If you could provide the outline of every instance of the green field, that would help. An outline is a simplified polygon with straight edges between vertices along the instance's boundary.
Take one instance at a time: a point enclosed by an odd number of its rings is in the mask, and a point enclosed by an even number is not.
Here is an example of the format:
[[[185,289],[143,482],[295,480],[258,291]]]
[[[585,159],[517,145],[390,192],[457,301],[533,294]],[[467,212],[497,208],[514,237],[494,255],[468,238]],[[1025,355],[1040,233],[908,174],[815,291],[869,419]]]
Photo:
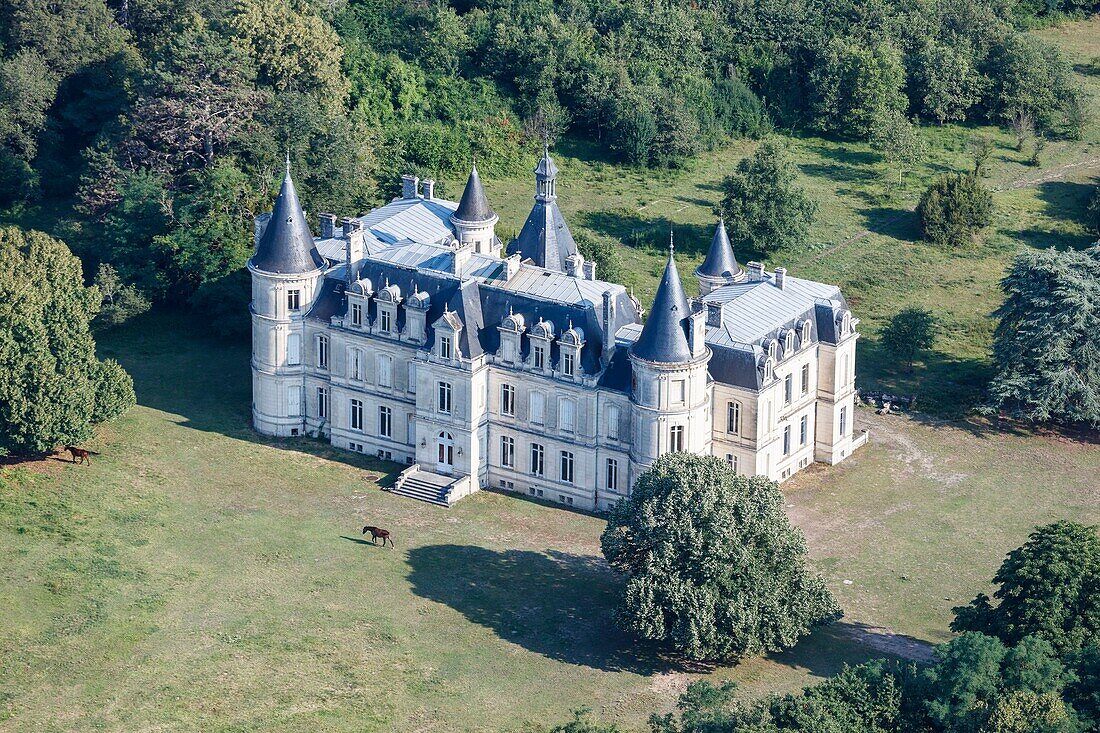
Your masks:
[[[806,532],[814,562],[844,606],[846,618],[781,655],[714,670],[686,669],[616,632],[611,619],[619,581],[598,557],[602,519],[506,496],[481,492],[447,511],[380,492],[395,468],[309,442],[279,443],[260,438],[249,428],[248,344],[215,342],[178,317],[153,314],[99,339],[102,354],[118,358],[135,378],[139,406],[99,432],[91,468],[52,459],[0,468],[0,731],[139,730],[534,731],[587,704],[599,717],[639,728],[650,712],[669,708],[689,680],[702,675],[737,679],[745,696],[792,689],[886,651],[918,657],[947,636],[950,609],[983,590],[1003,556],[1037,524],[1059,518],[1100,523],[1100,445],[1059,436],[996,430],[987,424],[939,419],[960,414],[977,399],[986,376],[999,278],[1014,253],[1028,246],[1078,247],[1089,242],[1077,217],[1088,188],[1100,175],[1100,132],[1094,123],[1082,142],[1050,142],[1037,169],[1002,131],[948,126],[926,130],[930,157],[898,187],[883,185],[883,163],[864,145],[809,138],[791,140],[796,159],[822,210],[808,242],[768,259],[798,275],[840,283],[862,320],[860,384],[914,391],[934,416],[879,417],[861,409],[859,419],[873,441],[838,468],[814,467],[783,485],[791,518]],[[599,160],[592,148],[567,139],[558,152],[561,203],[573,227],[620,238],[638,297],[649,303],[672,224],[683,275],[698,265],[712,231],[718,182],[752,146],[736,145],[702,157],[687,171],[658,172],[624,169]],[[998,140],[987,184],[996,188],[997,221],[981,245],[948,253],[920,242],[911,208],[932,174],[969,167],[968,141],[983,133]],[[932,307],[945,325],[935,351],[912,375],[899,375],[876,346],[877,329],[893,313],[911,303]],[[1100,99],[1100,19],[1042,32],[1062,46],[1094,100]],[[530,177],[485,181],[505,236],[519,227],[530,205]],[[357,531],[366,522],[393,530],[396,550],[366,545]]]

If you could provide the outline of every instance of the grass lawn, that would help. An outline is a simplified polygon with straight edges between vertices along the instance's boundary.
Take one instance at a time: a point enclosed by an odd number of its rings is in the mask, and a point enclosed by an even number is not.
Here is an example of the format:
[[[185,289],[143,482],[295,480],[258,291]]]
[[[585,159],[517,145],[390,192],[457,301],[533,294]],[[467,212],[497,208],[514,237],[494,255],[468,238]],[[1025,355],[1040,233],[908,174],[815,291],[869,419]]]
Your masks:
[[[618,582],[598,558],[599,518],[483,492],[447,511],[380,492],[392,468],[311,442],[279,443],[261,439],[248,429],[249,387],[247,344],[226,345],[191,332],[181,321],[156,314],[100,340],[102,352],[120,359],[135,377],[140,406],[100,432],[91,468],[52,460],[0,470],[0,619],[0,730],[324,730],[345,731],[524,730],[566,717],[573,706],[588,705],[604,718],[640,727],[649,712],[669,707],[694,673],[617,633],[611,619]],[[791,652],[710,673],[739,680],[746,695],[794,688],[912,640],[942,641],[951,608],[984,588],[1004,552],[1020,543],[1034,524],[1061,516],[1098,522],[1100,448],[1041,436],[1021,436],[861,414],[874,430],[874,441],[841,467],[812,470],[785,485],[792,517],[807,532],[814,558],[848,613],[843,623],[818,632]],[[368,521],[394,530],[396,550],[365,545],[357,530]],[[901,635],[892,639],[873,632],[881,626]]]

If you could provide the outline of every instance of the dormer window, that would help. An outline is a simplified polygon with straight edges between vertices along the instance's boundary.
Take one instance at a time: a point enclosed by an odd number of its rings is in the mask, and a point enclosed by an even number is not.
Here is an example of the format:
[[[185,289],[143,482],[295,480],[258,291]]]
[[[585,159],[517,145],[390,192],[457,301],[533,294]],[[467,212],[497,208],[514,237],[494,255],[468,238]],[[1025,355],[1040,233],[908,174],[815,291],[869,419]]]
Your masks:
[[[784,350],[784,357],[792,353],[793,353],[795,345],[795,334],[793,330],[788,330],[785,335]]]
[[[851,331],[851,315],[849,311],[844,311],[842,316],[841,323],[841,335],[848,335]]]
[[[803,348],[810,343],[811,335],[811,324],[809,320],[804,320],[801,325],[800,341]]]
[[[763,366],[763,382],[767,383],[773,379],[774,363],[773,359],[769,357],[764,359]]]
[[[773,339],[768,339],[765,343],[767,353],[769,358],[774,361],[778,358],[778,342]]]
[[[453,344],[450,336],[440,335],[439,340],[438,355],[444,359],[453,359]]]

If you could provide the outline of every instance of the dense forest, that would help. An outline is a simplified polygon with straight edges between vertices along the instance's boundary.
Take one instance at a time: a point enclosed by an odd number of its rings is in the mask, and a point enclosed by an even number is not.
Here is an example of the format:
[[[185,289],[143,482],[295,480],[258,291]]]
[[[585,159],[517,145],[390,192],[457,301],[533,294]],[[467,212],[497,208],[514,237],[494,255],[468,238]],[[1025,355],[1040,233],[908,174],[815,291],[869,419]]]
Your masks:
[[[1097,9],[1097,0],[661,0],[451,0],[230,0],[4,0],[0,5],[0,207],[8,220],[25,223],[48,210],[51,233],[66,240],[109,296],[101,317],[114,321],[149,301],[188,302],[216,310],[244,280],[239,273],[251,250],[250,218],[268,205],[287,151],[293,160],[296,180],[311,209],[358,213],[394,192],[400,173],[454,174],[475,158],[485,171],[512,172],[529,165],[542,140],[567,133],[593,141],[611,158],[638,166],[676,166],[729,139],[780,130],[904,145],[914,126],[970,121],[991,122],[1051,136],[1079,136],[1086,115],[1068,66],[1055,48],[1024,32],[1026,27]]]

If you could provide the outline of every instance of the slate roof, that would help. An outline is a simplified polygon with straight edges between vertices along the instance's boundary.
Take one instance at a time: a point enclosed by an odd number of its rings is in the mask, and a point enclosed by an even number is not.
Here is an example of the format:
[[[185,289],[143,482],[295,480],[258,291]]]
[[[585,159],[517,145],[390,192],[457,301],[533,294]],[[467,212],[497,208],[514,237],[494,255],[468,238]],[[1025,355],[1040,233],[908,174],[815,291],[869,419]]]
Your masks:
[[[741,270],[734,253],[724,225],[724,220],[720,220],[717,226],[709,249],[704,262],[695,270],[696,274],[709,277],[735,278]]]
[[[522,260],[529,260],[537,266],[566,273],[566,259],[577,252],[577,246],[566,222],[557,205],[556,200],[536,200],[536,201],[517,238],[508,245],[507,255],[519,254]]]
[[[690,361],[692,356],[688,341],[687,320],[691,311],[680,280],[674,259],[671,254],[658,287],[652,307],[640,334],[632,349],[634,356],[651,362],[668,363],[680,363]]]
[[[485,221],[495,218],[496,214],[489,205],[476,165],[473,166],[457,209],[454,213],[454,218],[465,222],[478,222]]]
[[[786,275],[782,289],[774,285],[774,275],[766,273],[760,281],[743,281],[718,288],[704,298],[704,302],[723,303],[723,327],[708,330],[707,343],[722,345],[753,344],[803,319],[815,320],[818,303],[825,304],[829,310],[841,310],[847,307],[838,286],[811,281]]]
[[[315,246],[313,236],[306,221],[290,172],[288,163],[287,171],[266,227],[258,242],[251,262],[253,267],[264,272],[283,274],[295,274],[311,272],[322,266],[324,261]]]

